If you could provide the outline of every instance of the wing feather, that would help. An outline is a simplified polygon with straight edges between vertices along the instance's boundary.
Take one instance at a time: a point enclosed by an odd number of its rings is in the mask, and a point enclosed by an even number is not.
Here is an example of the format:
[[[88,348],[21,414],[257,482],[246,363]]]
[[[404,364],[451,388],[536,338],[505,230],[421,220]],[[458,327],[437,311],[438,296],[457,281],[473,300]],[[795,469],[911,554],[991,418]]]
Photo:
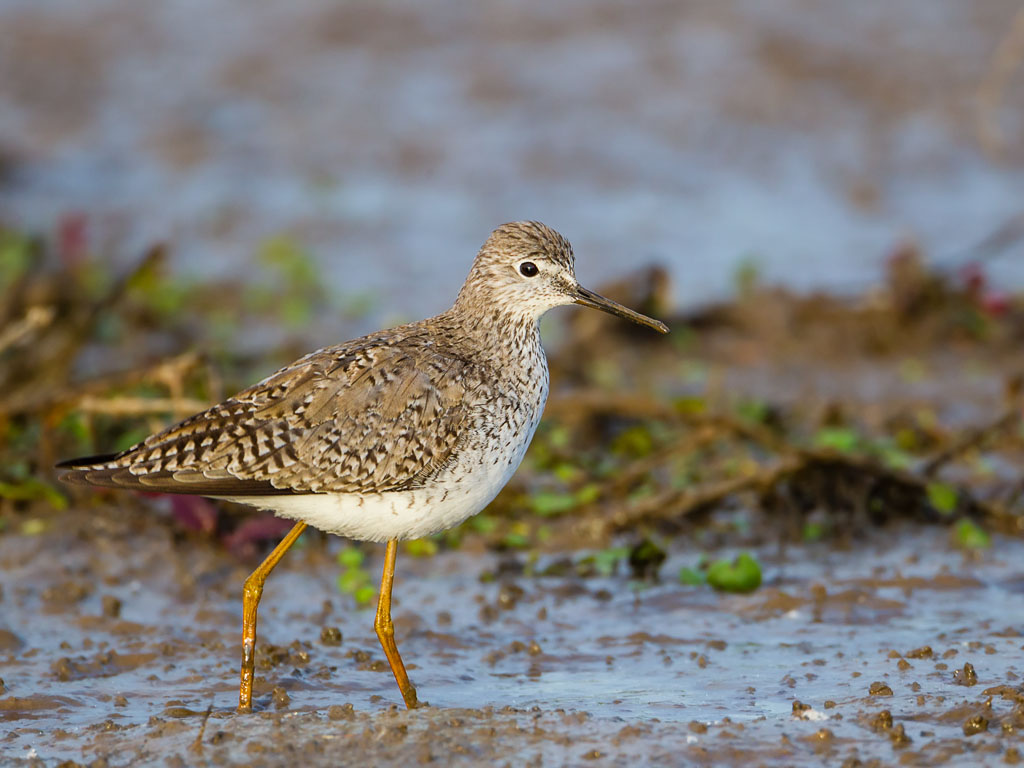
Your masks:
[[[292,493],[355,493],[405,490],[421,486],[451,461],[473,421],[474,408],[486,395],[491,377],[476,364],[444,352],[421,335],[399,338],[377,335],[313,353],[224,402],[191,417],[117,455],[96,457],[65,464],[64,479],[72,482],[175,493],[234,496]]]

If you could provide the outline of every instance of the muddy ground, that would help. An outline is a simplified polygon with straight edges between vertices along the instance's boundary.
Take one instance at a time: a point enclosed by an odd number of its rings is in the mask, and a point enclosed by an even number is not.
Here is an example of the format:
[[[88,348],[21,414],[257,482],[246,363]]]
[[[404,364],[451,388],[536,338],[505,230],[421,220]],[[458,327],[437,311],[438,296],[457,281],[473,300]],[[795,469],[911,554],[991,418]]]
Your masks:
[[[338,595],[333,543],[313,536],[273,574],[263,601],[255,715],[236,715],[240,585],[247,567],[208,542],[175,535],[159,516],[114,509],[93,515],[62,514],[46,534],[3,539],[5,695],[0,701],[5,757],[99,765],[370,764],[634,764],[778,765],[855,764],[964,765],[1014,760],[1020,746],[1020,677],[1024,672],[1024,643],[1017,619],[1024,610],[1023,541],[1001,537],[982,558],[965,557],[951,547],[946,530],[907,527],[868,533],[846,551],[828,545],[791,547],[781,559],[770,546],[761,552],[766,584],[750,596],[728,596],[671,581],[637,590],[625,578],[529,577],[517,573],[524,557],[462,552],[401,561],[395,612],[398,638],[427,709],[406,712],[372,630],[372,614]],[[666,571],[695,559],[693,541],[674,541]],[[568,553],[549,553],[538,559],[540,567]],[[329,626],[341,630],[340,644],[324,633]],[[482,585],[482,573],[507,574]]]

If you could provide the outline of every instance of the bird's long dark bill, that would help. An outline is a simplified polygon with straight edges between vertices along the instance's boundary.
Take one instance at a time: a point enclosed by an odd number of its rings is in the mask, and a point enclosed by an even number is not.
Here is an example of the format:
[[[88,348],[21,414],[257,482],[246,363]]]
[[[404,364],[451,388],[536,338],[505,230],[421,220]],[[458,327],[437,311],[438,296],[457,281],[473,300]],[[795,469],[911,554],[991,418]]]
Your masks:
[[[670,330],[664,323],[634,311],[583,287],[578,285],[574,297],[575,303],[604,311],[639,324],[649,327],[662,333],[666,333]]]

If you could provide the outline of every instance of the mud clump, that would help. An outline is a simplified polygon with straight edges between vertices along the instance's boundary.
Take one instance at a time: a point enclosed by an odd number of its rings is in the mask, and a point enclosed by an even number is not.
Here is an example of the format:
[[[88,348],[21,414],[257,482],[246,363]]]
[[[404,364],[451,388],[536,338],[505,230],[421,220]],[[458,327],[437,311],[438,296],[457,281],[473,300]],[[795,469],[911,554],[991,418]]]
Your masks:
[[[978,684],[978,677],[974,667],[970,662],[966,662],[961,670],[954,670],[954,680],[957,684],[970,687]]]
[[[343,638],[342,632],[339,628],[331,626],[324,626],[320,633],[320,641],[323,645],[330,646],[340,646],[342,642]]]
[[[964,721],[962,729],[965,736],[972,736],[989,730],[989,720],[982,715],[976,715]]]
[[[890,710],[882,710],[876,714],[874,718],[870,721],[869,726],[872,730],[888,732],[893,728],[893,718]]]

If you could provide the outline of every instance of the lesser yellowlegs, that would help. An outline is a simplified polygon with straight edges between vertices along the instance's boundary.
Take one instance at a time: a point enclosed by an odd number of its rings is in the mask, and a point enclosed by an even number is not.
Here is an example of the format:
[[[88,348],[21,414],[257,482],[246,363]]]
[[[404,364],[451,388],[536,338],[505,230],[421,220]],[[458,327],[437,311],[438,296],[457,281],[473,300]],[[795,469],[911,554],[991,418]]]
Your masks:
[[[539,318],[552,307],[574,303],[600,309],[666,333],[667,326],[581,287],[574,274],[574,254],[566,238],[538,222],[513,222],[496,229],[484,243],[452,308],[436,316],[313,352],[236,395],[120,453],[73,460],[60,464],[67,482],[159,492],[196,494],[253,505],[298,522],[244,584],[243,633],[239,711],[251,711],[258,602],[267,576],[308,525],[353,539],[387,543],[375,628],[407,707],[417,707],[417,696],[398,653],[391,617],[391,595],[398,540],[424,537],[453,526],[484,509],[518,468],[540,419],[549,389],[548,370],[538,328]]]

